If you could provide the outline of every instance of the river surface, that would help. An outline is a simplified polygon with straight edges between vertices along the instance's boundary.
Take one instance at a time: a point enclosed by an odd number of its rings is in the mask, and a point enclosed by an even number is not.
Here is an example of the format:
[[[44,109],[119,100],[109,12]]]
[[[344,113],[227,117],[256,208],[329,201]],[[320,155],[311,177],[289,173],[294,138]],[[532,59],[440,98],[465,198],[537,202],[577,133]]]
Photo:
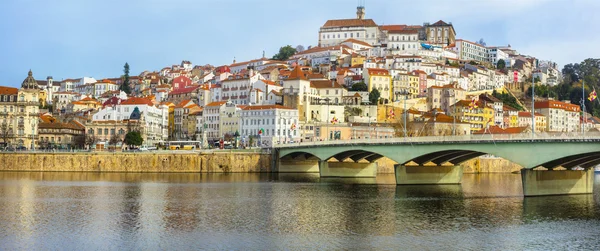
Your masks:
[[[519,174],[464,174],[463,185],[429,186],[394,186],[394,175],[381,175],[376,179],[326,179],[313,175],[286,174],[208,174],[53,173],[0,172],[0,250],[168,250],[214,249],[223,250],[432,250],[561,250],[565,249],[600,250],[600,174],[595,177],[595,193],[587,195],[523,198]]]

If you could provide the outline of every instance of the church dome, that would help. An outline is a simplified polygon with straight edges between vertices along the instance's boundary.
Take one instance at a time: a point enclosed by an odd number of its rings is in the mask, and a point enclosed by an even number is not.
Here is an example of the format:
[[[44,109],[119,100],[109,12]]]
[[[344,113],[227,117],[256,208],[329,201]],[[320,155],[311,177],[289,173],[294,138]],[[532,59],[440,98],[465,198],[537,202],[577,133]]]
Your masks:
[[[38,89],[38,85],[36,80],[34,79],[32,75],[32,71],[30,70],[29,69],[28,76],[22,83],[21,88],[26,89]]]

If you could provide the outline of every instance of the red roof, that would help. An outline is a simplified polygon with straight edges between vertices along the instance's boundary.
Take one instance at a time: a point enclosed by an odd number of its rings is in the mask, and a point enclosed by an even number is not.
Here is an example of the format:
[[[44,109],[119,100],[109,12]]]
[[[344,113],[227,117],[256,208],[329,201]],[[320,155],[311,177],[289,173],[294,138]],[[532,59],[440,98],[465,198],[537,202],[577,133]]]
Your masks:
[[[559,101],[550,100],[546,101],[535,102],[535,109],[545,109],[549,108],[554,109],[560,109],[568,111],[576,112],[580,112],[580,107],[577,105],[563,102]]]
[[[358,44],[365,46],[372,47],[371,45],[363,41],[357,40],[358,39],[354,39],[350,38],[352,39],[348,39],[343,42],[344,43],[348,42]]]
[[[298,79],[303,80],[307,80],[307,79],[299,66],[296,66],[292,71],[289,77],[288,76],[288,80],[293,80]]]
[[[389,75],[389,71],[385,69],[372,68],[368,68],[368,74],[371,75]]]
[[[176,95],[190,93],[194,91],[200,87],[199,85],[191,85],[193,86],[189,86],[182,88],[177,89],[171,92],[170,91],[170,95]]]
[[[341,19],[339,20],[329,20],[323,25],[324,29],[326,27],[358,27],[356,26],[363,27],[375,27],[378,25],[371,19]]]
[[[154,105],[151,100],[144,98],[135,97],[131,97],[126,100],[121,101],[121,105],[145,105],[152,106]]]
[[[0,86],[0,94],[7,95],[11,95],[18,94],[18,88],[14,88],[10,87]]]
[[[228,102],[226,101],[219,101],[215,102],[212,102],[206,105],[205,107],[220,106]]]

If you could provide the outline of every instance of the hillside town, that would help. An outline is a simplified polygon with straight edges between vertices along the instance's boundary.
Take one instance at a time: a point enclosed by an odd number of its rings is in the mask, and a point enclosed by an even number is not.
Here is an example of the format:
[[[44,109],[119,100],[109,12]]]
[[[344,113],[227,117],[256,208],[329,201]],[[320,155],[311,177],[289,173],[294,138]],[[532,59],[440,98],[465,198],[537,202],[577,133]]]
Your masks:
[[[223,147],[224,143],[233,148],[260,147],[311,141],[490,134],[529,134],[533,131],[560,134],[600,129],[600,119],[586,112],[579,104],[547,97],[529,97],[527,91],[534,81],[543,86],[555,86],[562,81],[562,74],[555,62],[521,54],[509,45],[487,45],[483,40],[475,42],[459,37],[459,28],[444,20],[414,24],[378,25],[375,19],[367,19],[365,7],[359,6],[353,19],[327,20],[316,32],[313,46],[297,46],[290,55],[284,55],[284,47],[274,58],[262,57],[243,61],[233,60],[227,65],[194,64],[187,60],[129,75],[129,64],[125,65],[123,74],[99,78],[80,76],[57,79],[35,75],[35,69],[28,72],[19,88],[0,87],[0,145],[14,149],[123,149],[129,132],[137,132],[145,146],[161,147],[173,141],[195,141],[205,148]]]

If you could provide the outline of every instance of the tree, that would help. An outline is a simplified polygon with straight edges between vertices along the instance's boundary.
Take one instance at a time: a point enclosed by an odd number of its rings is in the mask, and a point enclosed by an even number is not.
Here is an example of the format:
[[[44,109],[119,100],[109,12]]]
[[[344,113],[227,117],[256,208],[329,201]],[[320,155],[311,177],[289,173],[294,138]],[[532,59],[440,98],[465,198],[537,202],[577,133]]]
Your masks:
[[[483,38],[479,38],[481,39],[476,43],[483,46],[486,46],[486,43]]]
[[[380,92],[376,89],[374,88],[369,94],[369,100],[371,104],[377,105],[380,97]]]
[[[301,52],[305,50],[304,46],[300,45],[297,45],[295,49],[296,49],[296,52]]]
[[[3,142],[3,143],[7,143],[9,138],[11,138],[13,134],[13,130],[12,128],[6,120],[1,124],[0,125],[0,137],[2,138]]]
[[[367,85],[363,82],[362,81],[357,83],[356,83],[352,85],[351,90],[352,91],[368,91],[368,89]]]
[[[86,143],[86,139],[85,135],[81,134],[83,135],[78,135],[74,137],[73,141],[74,143],[74,147],[76,148],[83,149],[85,147]]]
[[[128,145],[138,146],[142,145],[143,141],[143,139],[141,135],[138,131],[130,131],[132,132],[128,132],[125,136],[125,143]]]
[[[285,45],[287,46],[281,47],[280,46],[279,53],[275,54],[273,57],[274,60],[279,60],[284,61],[290,58],[290,57],[296,53],[296,49],[294,48],[290,45]]]
[[[506,65],[505,61],[503,59],[499,59],[501,60],[498,60],[497,65],[497,69],[503,70],[504,68],[505,70]]]
[[[90,147],[94,145],[95,145],[95,144],[97,140],[94,135],[87,135],[85,138],[85,145],[90,146]]]
[[[110,139],[109,141],[109,145],[116,145],[120,140],[120,138],[115,134],[113,134]]]
[[[126,63],[124,66],[124,69],[123,82],[120,87],[120,90],[130,95],[131,91],[129,84],[130,84],[129,77],[129,72],[130,68],[127,62]]]

